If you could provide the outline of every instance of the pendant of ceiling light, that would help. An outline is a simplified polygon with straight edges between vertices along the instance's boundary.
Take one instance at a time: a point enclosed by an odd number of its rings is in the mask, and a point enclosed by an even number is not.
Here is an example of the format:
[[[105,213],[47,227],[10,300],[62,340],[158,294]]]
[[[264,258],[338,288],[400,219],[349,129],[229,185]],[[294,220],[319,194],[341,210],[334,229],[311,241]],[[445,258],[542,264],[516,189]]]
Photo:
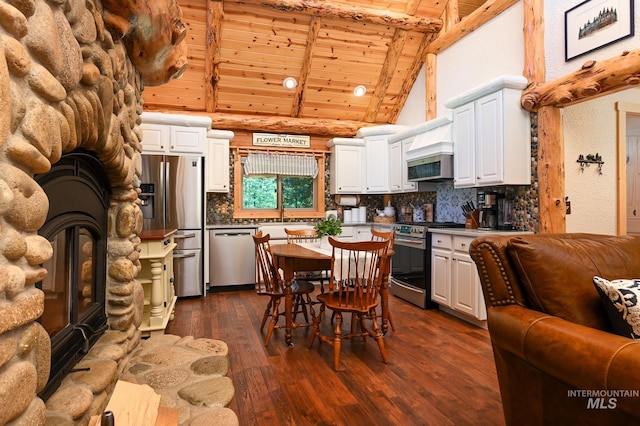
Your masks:
[[[286,89],[290,90],[294,89],[297,85],[298,84],[296,79],[293,77],[286,77],[283,81],[283,87]]]
[[[366,87],[363,85],[359,85],[355,87],[353,91],[354,95],[359,97],[363,96],[366,92]]]

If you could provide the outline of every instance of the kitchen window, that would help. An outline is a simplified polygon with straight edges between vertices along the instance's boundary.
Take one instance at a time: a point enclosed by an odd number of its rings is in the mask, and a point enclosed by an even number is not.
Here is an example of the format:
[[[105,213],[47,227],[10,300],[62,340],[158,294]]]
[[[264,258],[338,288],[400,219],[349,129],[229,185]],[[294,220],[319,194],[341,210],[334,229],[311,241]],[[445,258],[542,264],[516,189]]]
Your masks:
[[[237,152],[235,163],[234,196],[234,218],[273,218],[286,219],[322,217],[324,213],[324,156],[311,153],[295,153],[249,152],[245,153]]]

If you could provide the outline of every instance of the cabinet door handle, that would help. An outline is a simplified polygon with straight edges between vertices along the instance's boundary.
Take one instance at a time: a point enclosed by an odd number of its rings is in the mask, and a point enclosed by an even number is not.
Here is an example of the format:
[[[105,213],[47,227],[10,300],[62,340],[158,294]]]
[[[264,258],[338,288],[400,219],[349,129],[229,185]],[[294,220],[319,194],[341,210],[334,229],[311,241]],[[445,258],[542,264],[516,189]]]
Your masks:
[[[461,243],[461,246],[464,247],[466,246],[466,243]]]

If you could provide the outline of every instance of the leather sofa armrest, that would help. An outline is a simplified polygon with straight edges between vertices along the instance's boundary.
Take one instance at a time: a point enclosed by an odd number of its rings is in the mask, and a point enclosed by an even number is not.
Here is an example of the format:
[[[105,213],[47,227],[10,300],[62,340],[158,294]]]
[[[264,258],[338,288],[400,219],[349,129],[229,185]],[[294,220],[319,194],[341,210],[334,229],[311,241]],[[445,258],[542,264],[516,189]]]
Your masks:
[[[525,297],[520,286],[516,272],[511,265],[507,252],[507,245],[512,236],[480,236],[471,242],[469,252],[476,265],[483,291],[484,298],[487,308],[494,306],[502,306],[515,304],[522,305],[527,305]]]
[[[567,321],[560,318],[519,306],[512,305],[491,308],[488,313],[488,325],[493,345],[499,348],[510,352],[547,375],[565,384],[570,388],[580,390],[625,390],[640,391],[640,342],[620,336]],[[618,406],[623,411],[637,415],[640,401],[637,397],[620,399]]]

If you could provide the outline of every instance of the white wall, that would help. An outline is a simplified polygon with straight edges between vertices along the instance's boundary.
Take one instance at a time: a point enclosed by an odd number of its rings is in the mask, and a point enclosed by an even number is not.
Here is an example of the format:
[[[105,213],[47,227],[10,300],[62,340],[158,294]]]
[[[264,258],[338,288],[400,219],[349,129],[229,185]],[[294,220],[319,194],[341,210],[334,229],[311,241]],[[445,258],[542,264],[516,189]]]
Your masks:
[[[564,33],[564,26],[565,12],[575,6],[583,2],[584,0],[548,0],[544,2],[545,38],[546,82],[577,71],[587,60],[604,60],[618,55],[625,50],[631,50],[640,48],[640,37],[636,36],[626,39],[584,55],[565,62]],[[635,18],[634,25],[636,35],[640,28],[640,0],[634,0]],[[618,0],[622,2],[629,0]]]
[[[617,117],[615,107],[617,101],[640,103],[640,89],[628,89],[628,90],[599,98],[562,109],[565,149],[565,176],[566,194],[571,202],[572,213],[566,217],[566,232],[594,232],[615,235],[617,231],[616,222],[617,203],[616,192],[617,184],[616,180],[617,172],[616,158],[617,154]],[[600,155],[605,163],[602,168],[603,174],[599,174],[594,164],[582,171],[576,161],[579,155],[596,154]]]
[[[524,8],[522,2],[518,2],[488,23],[466,36],[444,51],[437,55],[437,116],[441,117],[447,113],[444,103],[463,92],[481,85],[502,75],[522,75],[524,67],[524,54],[523,49],[524,43],[523,24]]]
[[[425,66],[424,64],[416,79],[411,91],[408,96],[404,106],[395,124],[413,126],[422,123],[426,120],[426,87]]]

